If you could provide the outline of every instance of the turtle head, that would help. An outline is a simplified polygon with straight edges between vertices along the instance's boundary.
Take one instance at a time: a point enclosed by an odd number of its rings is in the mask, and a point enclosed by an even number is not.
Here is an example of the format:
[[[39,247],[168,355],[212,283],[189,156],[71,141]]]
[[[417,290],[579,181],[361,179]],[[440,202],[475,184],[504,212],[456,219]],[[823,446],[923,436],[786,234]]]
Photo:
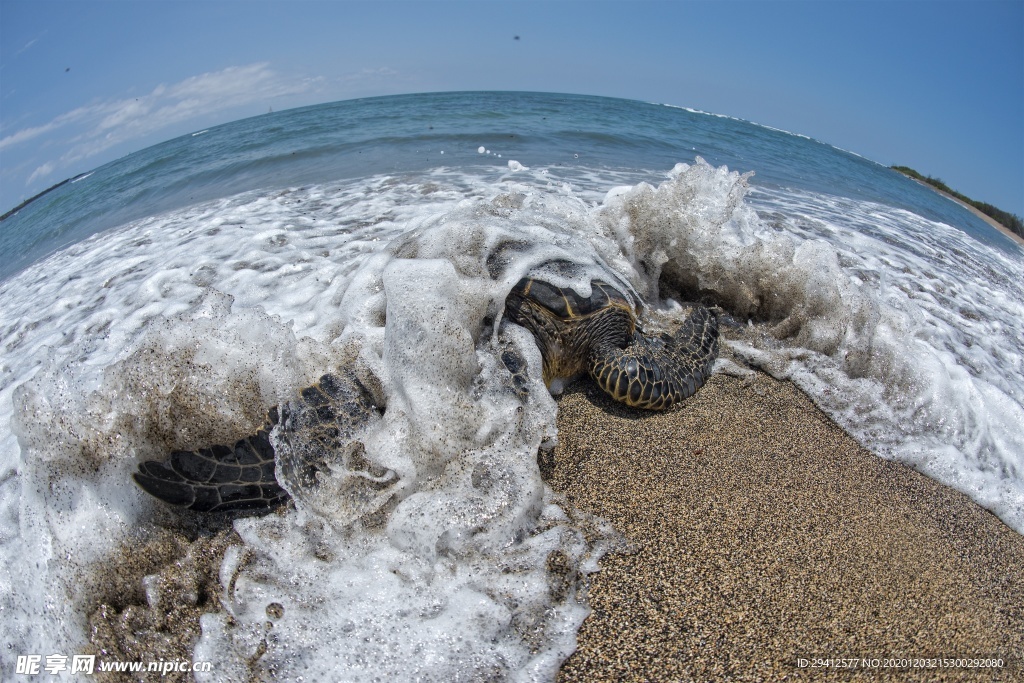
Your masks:
[[[511,321],[528,329],[536,340],[542,354],[544,382],[550,387],[556,379],[573,377],[586,371],[592,348],[602,346],[625,347],[635,330],[635,319],[631,303],[617,290],[601,280],[591,281],[591,295],[584,297],[570,288],[557,287],[547,282],[532,278],[524,278],[515,286],[506,299],[506,314]]]

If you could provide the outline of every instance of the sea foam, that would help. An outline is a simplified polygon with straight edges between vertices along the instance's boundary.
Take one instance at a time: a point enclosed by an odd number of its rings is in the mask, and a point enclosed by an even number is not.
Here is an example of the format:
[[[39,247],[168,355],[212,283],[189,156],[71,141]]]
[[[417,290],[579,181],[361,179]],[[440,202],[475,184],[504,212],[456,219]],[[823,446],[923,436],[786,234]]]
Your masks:
[[[295,510],[235,524],[245,546],[224,556],[222,612],[205,617],[195,657],[215,662],[212,680],[247,680],[254,675],[346,675],[350,681],[390,676],[445,680],[473,677],[550,678],[574,647],[576,630],[587,612],[576,588],[614,534],[561,507],[539,476],[537,452],[555,443],[555,404],[540,379],[540,352],[524,329],[501,323],[504,298],[517,280],[555,258],[576,264],[559,270],[563,284],[585,290],[594,277],[615,280],[585,235],[564,227],[559,217],[586,209],[576,198],[508,192],[488,199],[426,202],[396,229],[391,219],[360,221],[358,210],[347,215],[348,225],[315,225],[335,202],[296,225],[286,197],[248,197],[175,215],[161,223],[146,221],[78,253],[79,265],[98,260],[84,283],[65,287],[47,318],[83,335],[56,348],[34,345],[42,368],[10,393],[22,491],[4,502],[27,534],[9,540],[46,571],[40,576],[11,565],[14,607],[32,616],[11,622],[12,638],[27,649],[84,648],[94,593],[80,588],[97,582],[94,573],[160,506],[129,484],[136,461],[237,438],[257,429],[264,412],[325,371],[360,371],[378,390],[385,414],[356,435],[365,460],[387,473],[373,498],[336,483],[349,475],[337,463],[324,470],[312,496],[295,489]],[[527,370],[528,386],[513,383],[508,358]],[[319,201],[317,189],[301,200],[302,216]],[[35,331],[27,305],[15,327]],[[272,437],[282,458],[286,440],[279,428]],[[167,601],[150,580],[149,602]],[[263,633],[270,611],[277,615],[271,635]],[[127,253],[118,263],[110,260],[110,249]],[[399,204],[403,191],[386,200]]]
[[[317,493],[296,488],[294,509],[234,522],[242,544],[228,549],[220,567],[221,608],[205,615],[194,658],[215,663],[209,680],[270,678],[552,679],[587,611],[580,581],[615,537],[603,524],[566,508],[540,480],[536,452],[556,443],[555,404],[539,379],[540,354],[525,330],[501,323],[504,298],[518,279],[532,271],[584,293],[599,274],[645,305],[644,325],[653,330],[679,313],[673,298],[716,302],[745,332],[726,326],[727,345],[737,357],[797,384],[865,445],[965,491],[1024,532],[1021,425],[1021,304],[1018,264],[942,225],[887,207],[809,193],[751,190],[746,176],[699,161],[678,165],[657,187],[601,170],[508,167],[478,174],[451,169],[238,196],[147,219],[75,245],[0,285],[4,358],[0,383],[0,497],[4,639],[21,652],[88,651],[88,616],[106,559],[133,542],[140,527],[175,519],[130,483],[137,461],[242,436],[258,428],[265,412],[326,372],[357,371],[377,393],[384,414],[350,437],[378,473],[373,496],[346,498],[353,472],[342,461],[323,473]],[[508,354],[528,369],[526,390],[511,377]],[[574,268],[543,269],[552,258],[573,262]]]
[[[610,196],[598,213],[624,244],[635,244],[632,259],[643,276],[643,293],[657,297],[661,285],[710,297],[739,320],[760,323],[758,336],[733,339],[729,347],[749,363],[797,384],[848,431],[878,455],[903,462],[971,496],[1017,530],[1024,532],[1024,386],[1024,294],[1019,261],[946,225],[877,204],[796,191],[757,191],[750,202],[744,177],[699,162],[674,168],[673,179],[655,188],[645,184]]]

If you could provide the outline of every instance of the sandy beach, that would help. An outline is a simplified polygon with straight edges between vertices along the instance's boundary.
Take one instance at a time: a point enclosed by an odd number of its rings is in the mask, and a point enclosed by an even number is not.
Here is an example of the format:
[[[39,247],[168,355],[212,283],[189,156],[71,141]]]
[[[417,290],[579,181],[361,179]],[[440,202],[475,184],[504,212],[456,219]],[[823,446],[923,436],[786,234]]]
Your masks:
[[[579,648],[562,667],[559,681],[858,680],[1024,680],[1024,538],[967,497],[897,463],[885,462],[863,449],[790,384],[759,373],[744,380],[718,374],[679,410],[640,416],[611,402],[586,382],[575,384],[559,403],[559,444],[545,469],[547,480],[571,505],[609,519],[631,544],[627,551],[606,555],[592,580],[589,597],[593,612],[579,632]],[[1001,657],[1003,669],[885,668],[887,658],[950,658]],[[841,668],[815,668],[815,658],[839,658]]]

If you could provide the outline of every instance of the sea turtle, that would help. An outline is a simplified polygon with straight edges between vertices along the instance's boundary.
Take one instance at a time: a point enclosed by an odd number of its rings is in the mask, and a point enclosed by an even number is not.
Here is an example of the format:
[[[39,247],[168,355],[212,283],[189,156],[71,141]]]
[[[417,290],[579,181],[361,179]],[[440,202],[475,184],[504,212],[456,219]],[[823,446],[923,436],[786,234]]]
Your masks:
[[[568,287],[559,287],[536,275],[519,280],[505,299],[505,318],[531,331],[541,351],[545,384],[586,373],[612,398],[633,407],[663,411],[696,392],[706,382],[718,352],[717,315],[699,305],[673,335],[647,336],[638,328],[635,306],[621,290],[600,279],[592,279],[588,297]],[[274,507],[289,497],[278,479],[308,485],[316,482],[316,472],[338,458],[337,447],[381,413],[371,392],[350,368],[324,375],[317,383],[302,390],[297,398],[269,411],[266,423],[256,434],[240,440],[232,446],[214,446],[193,451],[173,451],[166,462],[148,461],[141,463],[133,478],[145,491],[166,502],[199,511],[216,511]],[[356,472],[361,496],[373,495],[373,485],[385,485],[392,473],[377,470],[352,444],[343,455],[343,469]],[[270,433],[280,421],[279,437],[289,443],[289,455],[276,463]],[[508,354],[501,358],[522,390],[522,360]]]
[[[558,287],[540,279],[528,277],[518,282],[506,299],[506,314],[510,320],[527,328],[534,336],[541,350],[545,383],[549,385],[557,379],[574,377],[585,372],[612,398],[633,407],[654,410],[663,410],[692,395],[706,382],[718,352],[717,316],[705,307],[698,305],[673,336],[650,337],[638,330],[634,306],[622,291],[599,279],[591,281],[591,294],[585,298],[571,288]]]

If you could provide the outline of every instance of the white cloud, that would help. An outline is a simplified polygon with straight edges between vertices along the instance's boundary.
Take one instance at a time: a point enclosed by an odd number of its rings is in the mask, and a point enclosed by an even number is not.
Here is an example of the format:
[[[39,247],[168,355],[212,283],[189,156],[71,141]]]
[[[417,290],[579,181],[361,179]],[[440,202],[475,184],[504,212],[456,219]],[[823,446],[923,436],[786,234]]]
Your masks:
[[[47,162],[35,170],[30,176],[26,184],[30,184],[36,179],[45,177],[52,173],[55,167],[52,162]]]
[[[72,123],[88,118],[92,112],[92,107],[82,107],[64,114],[43,125],[24,129],[0,139],[0,151],[10,146],[22,143],[53,131]]]
[[[67,136],[62,142],[67,149],[57,162],[49,161],[40,165],[28,179],[27,185],[59,168],[89,158],[121,143],[140,138],[194,118],[245,105],[309,91],[316,85],[319,79],[288,79],[271,70],[266,62],[243,66],[237,66],[193,76],[171,85],[160,84],[149,93],[140,97],[96,101],[63,114],[44,124],[16,131],[0,140],[0,150],[66,129]]]
[[[17,56],[19,56],[34,46],[38,42],[40,38],[49,32],[45,30],[37,36],[31,39],[20,49],[14,54]]]
[[[346,82],[371,80],[380,79],[386,79],[398,76],[398,72],[391,68],[386,66],[377,68],[365,68],[358,72],[347,75],[342,80]]]

